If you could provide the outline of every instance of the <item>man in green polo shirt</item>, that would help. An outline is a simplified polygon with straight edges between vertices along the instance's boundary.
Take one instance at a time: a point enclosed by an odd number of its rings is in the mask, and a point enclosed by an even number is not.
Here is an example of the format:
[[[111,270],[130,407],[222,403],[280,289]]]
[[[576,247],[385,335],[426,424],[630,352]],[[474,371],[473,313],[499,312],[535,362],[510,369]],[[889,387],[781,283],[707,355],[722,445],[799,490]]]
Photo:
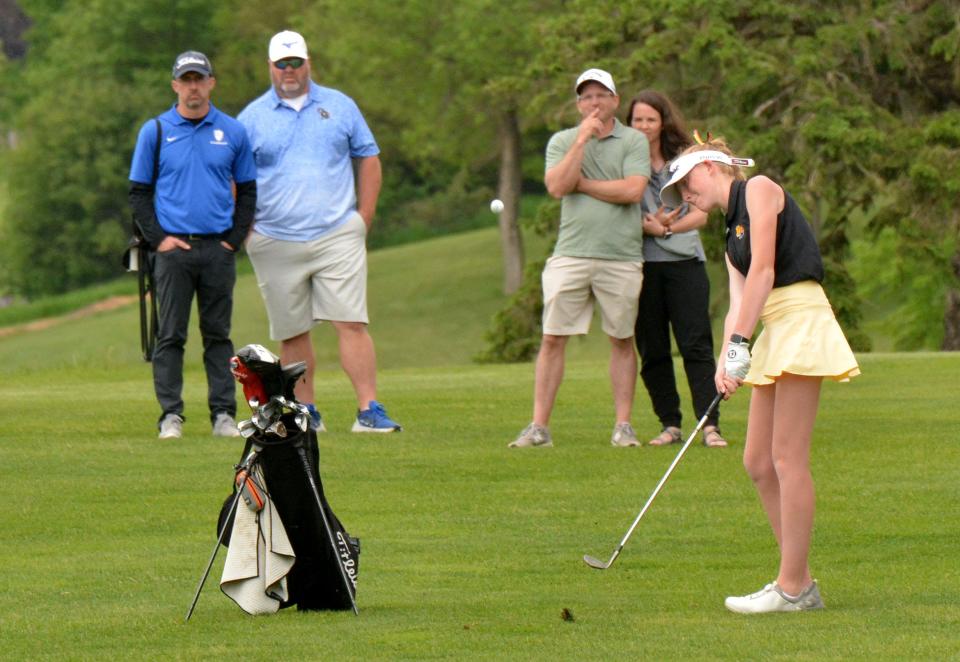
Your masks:
[[[611,444],[622,447],[639,446],[630,422],[637,372],[633,338],[642,278],[642,217],[640,204],[650,173],[649,147],[645,135],[620,123],[615,117],[620,102],[611,74],[599,69],[588,69],[576,80],[577,107],[582,119],[578,126],[555,133],[547,145],[545,184],[551,195],[562,200],[558,242],[543,271],[542,282],[544,300],[543,337],[536,364],[533,420],[509,446],[513,448],[553,446],[548,423],[564,371],[565,347],[569,336],[588,333],[595,301],[600,308],[602,327],[612,342],[610,372],[616,415]]]

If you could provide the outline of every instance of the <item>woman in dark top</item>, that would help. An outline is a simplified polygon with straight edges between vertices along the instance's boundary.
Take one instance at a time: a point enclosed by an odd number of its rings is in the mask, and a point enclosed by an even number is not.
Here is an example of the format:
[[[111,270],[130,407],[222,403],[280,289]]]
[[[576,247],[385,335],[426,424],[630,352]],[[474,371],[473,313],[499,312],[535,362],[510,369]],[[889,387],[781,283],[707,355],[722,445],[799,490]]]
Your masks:
[[[701,418],[716,395],[714,350],[709,311],[709,281],[705,265],[705,255],[697,230],[707,222],[707,214],[683,203],[675,208],[661,204],[660,189],[670,176],[665,165],[692,142],[686,133],[681,116],[667,96],[653,90],[642,90],[629,104],[625,123],[646,135],[650,147],[651,173],[641,204],[643,215],[643,281],[634,336],[641,360],[641,376],[663,431],[648,444],[656,446],[680,443],[682,415],[674,371],[670,334],[671,326],[681,355],[697,419]],[[718,429],[719,408],[714,408],[703,427],[703,444],[709,447],[726,447],[727,443]]]
[[[777,579],[754,594],[726,598],[726,608],[742,614],[823,608],[816,581],[812,579],[808,561],[814,514],[814,488],[809,466],[809,452],[823,378],[845,381],[861,372],[820,285],[824,271],[814,234],[792,197],[768,177],[758,175],[746,181],[740,167],[753,165],[753,160],[734,157],[721,139],[689,148],[669,166],[671,177],[660,193],[665,204],[677,206],[682,200],[705,212],[720,207],[726,214],[727,238],[726,260],[729,274],[730,308],[724,322],[725,354],[716,371],[716,388],[728,398],[744,383],[753,385],[743,463],[757,490],[780,549],[780,565]],[[764,327],[751,352],[749,343],[759,320]]]

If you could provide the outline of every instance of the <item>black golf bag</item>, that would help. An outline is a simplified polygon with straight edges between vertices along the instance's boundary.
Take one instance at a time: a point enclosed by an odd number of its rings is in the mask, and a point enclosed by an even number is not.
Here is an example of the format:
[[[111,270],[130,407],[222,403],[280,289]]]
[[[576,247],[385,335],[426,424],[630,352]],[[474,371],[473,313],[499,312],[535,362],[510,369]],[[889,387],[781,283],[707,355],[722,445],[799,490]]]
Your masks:
[[[251,474],[253,465],[243,468],[246,461],[242,459],[232,495],[224,502],[218,523],[218,534],[225,545],[229,537],[223,527],[233,528],[232,516],[238,488],[242,493],[242,499],[257,511],[264,504],[259,492],[262,488],[275,507],[295,555],[295,561],[287,577],[287,599],[280,608],[296,605],[301,610],[357,610],[355,596],[359,565],[360,542],[348,534],[326,500],[319,473],[319,454],[316,434],[309,426],[309,411],[294,398],[294,386],[307,368],[304,362],[282,367],[277,357],[260,345],[246,345],[231,360],[231,371],[243,387],[245,396],[254,413],[252,420],[239,422],[241,434],[247,439],[242,458],[252,457],[262,471],[264,485],[258,485]]]
[[[254,443],[263,446],[256,459],[263,472],[265,488],[279,515],[297,558],[287,578],[288,600],[281,604],[281,609],[295,605],[300,610],[348,610],[354,607],[356,585],[359,569],[360,540],[348,534],[326,500],[318,470],[319,454],[315,431],[298,431],[284,439],[265,439],[268,435],[255,435],[247,440],[242,457],[246,457]],[[236,485],[233,492],[224,502],[218,523],[218,536],[227,525],[223,545],[228,546],[234,518],[225,521],[236,494]],[[323,508],[322,514],[318,507],[318,499]],[[347,594],[347,583],[352,591]],[[241,500],[239,507],[246,507]]]

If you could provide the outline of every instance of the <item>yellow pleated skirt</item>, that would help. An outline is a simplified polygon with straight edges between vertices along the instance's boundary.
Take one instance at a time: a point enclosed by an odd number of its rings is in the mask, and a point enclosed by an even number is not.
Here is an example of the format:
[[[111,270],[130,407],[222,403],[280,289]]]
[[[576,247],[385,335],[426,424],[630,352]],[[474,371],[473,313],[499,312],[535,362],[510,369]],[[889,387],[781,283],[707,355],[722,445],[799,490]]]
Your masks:
[[[743,382],[753,385],[769,385],[785,373],[808,376],[817,376],[838,381],[846,381],[861,373],[856,359],[836,319],[831,306],[820,284],[814,281],[804,281],[787,286],[773,289],[768,297],[761,314],[763,329],[751,351],[751,369]]]

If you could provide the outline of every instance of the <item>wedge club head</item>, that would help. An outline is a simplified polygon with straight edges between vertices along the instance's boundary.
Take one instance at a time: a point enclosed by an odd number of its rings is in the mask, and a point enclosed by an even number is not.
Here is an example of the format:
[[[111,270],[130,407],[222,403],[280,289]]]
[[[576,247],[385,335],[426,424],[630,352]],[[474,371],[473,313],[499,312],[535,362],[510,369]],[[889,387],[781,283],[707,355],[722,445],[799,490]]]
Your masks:
[[[584,555],[583,559],[586,564],[592,568],[600,570],[604,570],[609,568],[609,564],[605,563],[594,557],[590,555]]]

